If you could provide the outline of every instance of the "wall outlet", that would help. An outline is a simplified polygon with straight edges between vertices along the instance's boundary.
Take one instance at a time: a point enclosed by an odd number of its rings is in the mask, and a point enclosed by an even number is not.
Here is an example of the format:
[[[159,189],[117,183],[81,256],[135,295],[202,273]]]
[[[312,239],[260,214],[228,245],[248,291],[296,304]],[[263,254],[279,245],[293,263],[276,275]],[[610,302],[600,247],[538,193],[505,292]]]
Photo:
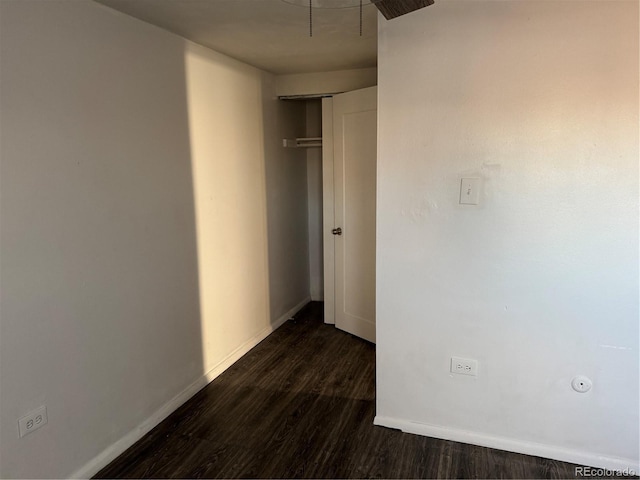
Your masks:
[[[42,406],[24,416],[18,419],[19,433],[20,438],[38,429],[47,424],[48,420],[46,406]]]
[[[477,376],[478,364],[477,360],[472,359],[468,359],[457,357],[451,357],[451,361],[450,368],[451,373],[464,375]]]

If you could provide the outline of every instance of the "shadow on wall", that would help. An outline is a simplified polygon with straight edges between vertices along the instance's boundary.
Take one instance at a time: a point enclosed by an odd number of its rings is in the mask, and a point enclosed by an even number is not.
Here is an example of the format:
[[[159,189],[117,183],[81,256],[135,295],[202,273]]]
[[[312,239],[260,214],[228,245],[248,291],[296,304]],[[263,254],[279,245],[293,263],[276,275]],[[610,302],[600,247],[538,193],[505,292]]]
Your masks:
[[[308,209],[306,149],[282,147],[282,139],[304,137],[306,128],[306,102],[278,100],[275,91],[274,76],[263,72],[262,77],[262,86],[263,146],[265,154],[265,174],[268,239],[268,275],[271,304],[270,315],[272,320],[295,307],[302,300],[310,300],[309,267]]]
[[[304,162],[295,163],[296,152],[281,152],[277,142],[283,128],[297,132],[305,117],[294,107],[283,106],[276,100],[271,76],[93,2],[38,1],[1,1],[1,41],[1,215],[0,432],[0,478],[89,476],[213,376],[270,331],[286,312],[308,299],[306,240],[306,182]],[[19,439],[15,420],[41,405],[48,407],[49,423],[36,433]]]
[[[1,115],[2,269],[0,442],[2,478],[63,478],[89,462],[98,461],[117,442],[127,437],[202,373],[203,356],[201,344],[198,267],[183,42],[147,25],[88,2],[34,1],[1,3]],[[19,439],[15,420],[41,405],[48,407],[49,423],[39,431]]]

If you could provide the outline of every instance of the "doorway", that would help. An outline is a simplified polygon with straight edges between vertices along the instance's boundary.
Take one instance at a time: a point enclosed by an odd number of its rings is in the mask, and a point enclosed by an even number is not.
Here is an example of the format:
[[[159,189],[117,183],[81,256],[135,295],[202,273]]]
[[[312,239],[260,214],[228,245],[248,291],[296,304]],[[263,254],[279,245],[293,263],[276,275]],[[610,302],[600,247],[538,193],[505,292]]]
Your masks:
[[[375,272],[376,250],[375,245],[377,134],[377,86],[336,95],[322,100],[323,138],[323,230],[325,323],[334,323],[336,327],[369,341],[375,343]]]

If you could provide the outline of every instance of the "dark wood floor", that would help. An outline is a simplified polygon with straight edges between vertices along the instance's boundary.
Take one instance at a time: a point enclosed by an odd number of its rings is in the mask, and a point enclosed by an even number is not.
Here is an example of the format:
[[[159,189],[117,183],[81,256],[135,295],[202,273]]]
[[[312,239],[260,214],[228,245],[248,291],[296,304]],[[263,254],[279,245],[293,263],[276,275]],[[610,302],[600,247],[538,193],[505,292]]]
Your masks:
[[[322,323],[322,303],[312,303],[293,319],[285,324],[98,474],[95,478],[574,478],[574,465],[551,460],[407,434],[373,425],[375,410],[375,346]]]

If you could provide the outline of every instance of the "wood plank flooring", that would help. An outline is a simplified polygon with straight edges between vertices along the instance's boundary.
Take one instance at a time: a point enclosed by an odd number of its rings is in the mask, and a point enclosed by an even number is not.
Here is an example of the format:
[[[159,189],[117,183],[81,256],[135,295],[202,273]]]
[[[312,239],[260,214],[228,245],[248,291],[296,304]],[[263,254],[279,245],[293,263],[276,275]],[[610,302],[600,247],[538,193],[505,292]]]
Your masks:
[[[261,343],[118,458],[97,474],[97,478],[574,478],[574,465],[551,460],[407,434],[373,425],[375,410],[375,346],[322,323],[322,304],[314,302]]]

